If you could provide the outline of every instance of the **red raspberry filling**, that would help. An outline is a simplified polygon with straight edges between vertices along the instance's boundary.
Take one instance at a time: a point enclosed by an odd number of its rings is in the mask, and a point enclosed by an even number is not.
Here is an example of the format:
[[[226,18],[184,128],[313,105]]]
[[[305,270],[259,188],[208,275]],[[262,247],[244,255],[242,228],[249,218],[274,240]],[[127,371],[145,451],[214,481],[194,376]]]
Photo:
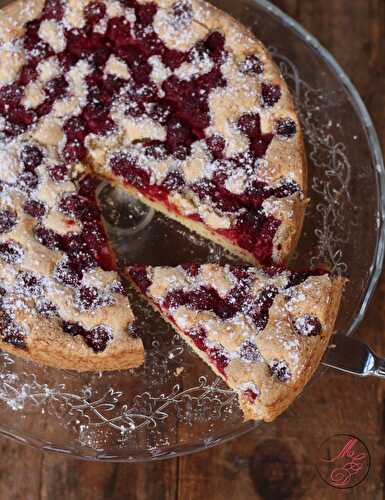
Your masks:
[[[197,311],[211,311],[222,320],[230,319],[238,313],[242,313],[247,317],[251,318],[259,331],[265,330],[268,322],[270,310],[279,291],[276,287],[270,285],[265,287],[256,298],[251,295],[250,286],[253,280],[252,274],[247,266],[233,265],[229,269],[236,280],[235,286],[227,292],[226,297],[221,297],[214,287],[201,285],[192,290],[176,289],[168,292],[160,302],[159,307],[166,311],[168,319],[176,325],[172,312],[182,306]],[[202,326],[182,332],[189,336],[199,350],[205,353],[221,374],[226,377],[225,367],[230,363],[230,357],[221,344],[214,345],[207,339],[208,335],[205,329]],[[286,289],[299,285],[311,276],[321,275],[326,271],[320,270],[313,270],[297,272],[289,272],[276,268],[266,268],[265,272],[269,277],[282,273],[287,274],[287,280]],[[302,316],[294,320],[293,325],[294,330],[300,335],[313,336],[321,334],[321,325],[318,318],[311,316]],[[130,277],[142,293],[146,294],[152,282],[147,271],[147,267],[143,265],[129,267]],[[249,340],[245,340],[238,350],[239,357],[246,363],[256,363],[264,361],[256,345]],[[287,364],[282,360],[275,360],[269,367],[271,373],[281,382],[287,382],[291,377]],[[181,266],[188,276],[194,277],[199,275],[200,268],[199,264],[186,264]],[[258,396],[252,389],[248,389],[243,392],[252,404]]]

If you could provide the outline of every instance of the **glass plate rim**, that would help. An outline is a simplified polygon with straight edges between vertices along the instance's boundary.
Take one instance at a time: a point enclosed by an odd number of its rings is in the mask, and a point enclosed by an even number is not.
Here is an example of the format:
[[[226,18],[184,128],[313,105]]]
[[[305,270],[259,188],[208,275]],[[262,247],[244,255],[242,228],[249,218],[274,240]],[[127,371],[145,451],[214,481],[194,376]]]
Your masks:
[[[377,244],[372,263],[369,269],[370,277],[360,309],[356,317],[345,334],[350,335],[355,331],[363,319],[367,308],[374,293],[382,271],[384,261],[385,245],[385,173],[384,160],[380,143],[379,138],[368,110],[357,89],[351,80],[334,57],[317,39],[298,22],[268,0],[252,0],[252,2],[259,5],[282,21],[287,27],[299,35],[302,40],[314,50],[334,71],[336,75],[344,85],[346,94],[351,97],[351,103],[360,117],[363,124],[370,149],[373,163],[376,167],[376,178],[378,191],[379,195]]]
[[[289,29],[298,35],[300,39],[317,53],[334,72],[337,78],[343,83],[345,92],[355,110],[360,118],[365,131],[376,173],[376,181],[378,192],[378,229],[376,247],[371,265],[369,269],[370,277],[360,309],[345,334],[350,335],[355,331],[363,319],[380,277],[384,261],[385,243],[385,171],[382,151],[376,130],[366,106],[352,81],[329,51],[308,31],[298,22],[268,0],[252,0],[253,3],[261,7],[274,16]],[[259,426],[262,422],[249,422],[245,423],[236,430],[212,440],[208,439],[192,443],[187,446],[174,446],[166,449],[160,454],[154,453],[144,457],[126,456],[89,449],[85,450],[55,447],[52,443],[21,434],[15,434],[0,426],[0,435],[10,438],[20,443],[39,450],[57,453],[82,460],[108,462],[123,462],[127,463],[157,461],[195,453],[222,444],[247,433]],[[11,3],[11,0],[4,3]]]

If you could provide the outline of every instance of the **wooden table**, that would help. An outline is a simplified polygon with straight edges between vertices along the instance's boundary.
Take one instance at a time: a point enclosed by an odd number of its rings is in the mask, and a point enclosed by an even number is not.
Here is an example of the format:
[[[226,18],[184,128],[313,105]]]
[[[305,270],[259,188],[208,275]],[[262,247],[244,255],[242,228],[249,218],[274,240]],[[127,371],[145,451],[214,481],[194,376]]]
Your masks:
[[[334,499],[338,498],[379,500],[384,498],[385,402],[385,382],[372,379],[362,380],[330,371],[313,384],[311,389],[273,424],[263,426],[244,437],[202,453],[163,462],[136,465],[87,463],[52,454],[44,454],[0,437],[0,500],[64,499],[69,500],[99,499],[180,500],[197,499],[222,500],[275,499]],[[358,88],[373,118],[382,143],[385,144],[385,0],[275,0],[274,3],[300,22],[332,52]],[[369,448],[372,462],[368,478],[358,486],[349,490],[339,491],[322,482],[315,469],[321,442],[337,433],[348,433],[360,437]],[[385,355],[385,277],[378,288],[358,335],[372,345],[379,354]]]

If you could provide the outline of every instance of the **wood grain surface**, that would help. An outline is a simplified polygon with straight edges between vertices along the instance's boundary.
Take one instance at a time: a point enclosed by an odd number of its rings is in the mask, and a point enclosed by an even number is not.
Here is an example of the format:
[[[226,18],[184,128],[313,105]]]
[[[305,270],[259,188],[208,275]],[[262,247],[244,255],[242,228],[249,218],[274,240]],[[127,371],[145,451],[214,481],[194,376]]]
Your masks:
[[[385,408],[385,382],[372,379],[362,380],[329,371],[322,377],[283,415],[273,424],[263,426],[248,435],[206,452],[158,463],[134,465],[87,463],[52,454],[45,454],[0,437],[0,500],[85,500],[120,499],[159,500],[218,500],[281,499],[332,500],[341,498],[363,500],[379,500],[384,498]],[[376,126],[381,142],[385,145],[385,0],[275,0],[275,4],[301,23],[330,50],[354,82],[368,107]],[[327,438],[337,433],[353,434],[363,439],[370,451],[372,463],[368,478],[358,486],[349,490],[339,491],[322,482],[315,469],[320,444]],[[385,356],[385,277],[377,290],[366,317],[357,335],[366,341],[380,354]]]

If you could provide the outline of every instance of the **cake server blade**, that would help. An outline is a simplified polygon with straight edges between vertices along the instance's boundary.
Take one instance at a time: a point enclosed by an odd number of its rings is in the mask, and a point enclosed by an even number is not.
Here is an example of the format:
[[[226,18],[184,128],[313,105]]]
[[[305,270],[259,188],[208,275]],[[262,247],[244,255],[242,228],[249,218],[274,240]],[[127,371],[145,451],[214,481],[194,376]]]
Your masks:
[[[374,354],[372,350],[364,343],[353,337],[341,335],[334,335],[331,340],[327,350],[322,360],[322,364],[326,366],[358,376],[368,376],[370,375],[385,378],[385,359],[380,358]]]

